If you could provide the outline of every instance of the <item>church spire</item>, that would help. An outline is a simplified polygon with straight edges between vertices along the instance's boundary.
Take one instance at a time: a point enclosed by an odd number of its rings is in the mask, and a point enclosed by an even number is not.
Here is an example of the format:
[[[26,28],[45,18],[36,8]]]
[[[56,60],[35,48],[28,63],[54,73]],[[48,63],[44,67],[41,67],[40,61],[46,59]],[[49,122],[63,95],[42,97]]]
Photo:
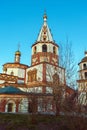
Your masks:
[[[47,24],[47,16],[45,11],[43,18],[44,22],[41,29],[37,39],[37,42],[46,42],[51,41],[49,42],[54,42],[53,39],[51,32]]]
[[[52,35],[47,23],[47,17],[46,13],[44,13],[43,18],[43,24],[42,26],[36,42],[32,45],[32,65],[35,65],[43,62],[47,62],[52,64],[54,65],[58,65],[58,46],[53,39]]]

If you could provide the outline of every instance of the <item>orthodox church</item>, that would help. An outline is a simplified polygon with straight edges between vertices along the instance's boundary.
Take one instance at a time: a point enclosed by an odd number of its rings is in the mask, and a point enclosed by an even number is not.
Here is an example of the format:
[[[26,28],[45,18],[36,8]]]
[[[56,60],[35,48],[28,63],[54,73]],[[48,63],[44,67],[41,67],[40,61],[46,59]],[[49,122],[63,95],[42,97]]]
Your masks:
[[[21,54],[20,50],[17,50],[15,53],[15,58],[14,62],[6,63],[3,66],[3,73],[0,73],[0,111],[3,112],[29,112],[29,113],[33,111],[33,104],[35,104],[35,99],[34,94],[37,98],[36,112],[45,111],[55,111],[55,107],[54,105],[52,93],[53,93],[53,78],[57,77],[57,83],[61,86],[65,86],[66,82],[65,77],[65,69],[59,66],[59,46],[55,42],[53,39],[51,32],[47,23],[47,16],[48,15],[44,14],[43,19],[43,24],[36,41],[32,46],[31,65],[29,66],[25,64],[20,63]],[[46,104],[44,105],[42,104],[44,98]],[[33,98],[33,102],[32,100]]]

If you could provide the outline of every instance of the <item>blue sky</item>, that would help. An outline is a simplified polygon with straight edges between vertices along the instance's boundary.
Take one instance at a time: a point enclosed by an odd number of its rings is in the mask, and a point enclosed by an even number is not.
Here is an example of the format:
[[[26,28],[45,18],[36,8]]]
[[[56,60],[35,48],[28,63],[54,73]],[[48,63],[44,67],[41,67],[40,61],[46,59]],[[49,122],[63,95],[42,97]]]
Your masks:
[[[14,54],[15,52],[18,48],[18,43],[20,43],[20,50],[22,54],[21,59],[21,63],[29,65],[31,64],[31,46],[36,40],[41,27],[43,23],[43,18],[44,10],[46,10],[48,18],[48,24],[51,29],[51,31],[53,35],[54,40],[58,43],[62,40],[62,45],[66,40],[67,35],[69,39],[72,43],[73,49],[77,64],[84,56],[84,51],[87,50],[87,0],[0,0],[0,72],[2,72],[2,65],[5,63],[10,62],[14,62]]]

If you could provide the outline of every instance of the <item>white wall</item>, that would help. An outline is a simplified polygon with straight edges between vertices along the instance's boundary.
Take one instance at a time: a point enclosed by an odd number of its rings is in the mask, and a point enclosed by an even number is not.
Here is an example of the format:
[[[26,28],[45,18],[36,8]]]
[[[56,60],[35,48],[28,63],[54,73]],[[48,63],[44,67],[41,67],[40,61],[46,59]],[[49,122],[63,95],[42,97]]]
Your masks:
[[[20,112],[27,113],[28,111],[28,99],[27,98],[23,98],[19,105],[18,112]]]
[[[4,80],[0,80],[0,84],[4,83],[6,81]]]
[[[7,70],[6,74],[9,74],[10,75],[12,71],[14,74],[14,76],[17,76],[21,78],[24,78],[25,74],[25,70],[20,68],[7,68]]]
[[[40,86],[36,87],[29,88],[28,92],[38,93],[42,93],[42,87]]]

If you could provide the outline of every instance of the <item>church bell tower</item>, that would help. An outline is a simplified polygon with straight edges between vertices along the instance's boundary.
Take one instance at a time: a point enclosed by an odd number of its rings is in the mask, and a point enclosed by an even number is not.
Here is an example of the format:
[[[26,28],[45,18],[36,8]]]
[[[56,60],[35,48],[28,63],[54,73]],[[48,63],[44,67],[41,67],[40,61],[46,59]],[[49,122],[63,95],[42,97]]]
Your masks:
[[[26,81],[29,88],[29,91],[42,93],[46,93],[50,92],[51,94],[52,90],[52,84],[53,80],[53,76],[56,72],[56,76],[57,74],[59,78],[58,79],[61,85],[64,85],[65,83],[65,69],[61,67],[59,67],[59,56],[58,51],[59,47],[55,42],[53,39],[53,37],[47,23],[47,17],[46,12],[43,17],[43,24],[40,31],[36,41],[32,46],[31,66],[27,69],[27,79]]]
[[[79,72],[78,70],[79,75],[79,79],[77,80],[78,86],[79,98],[79,102],[84,105],[87,105],[87,51],[85,51],[85,56],[84,57],[78,65],[79,65]]]
[[[36,65],[40,63],[45,62],[49,63],[53,65],[58,65],[59,61],[58,60],[58,46],[53,39],[53,37],[47,23],[47,16],[48,15],[44,14],[43,19],[43,24],[38,36],[37,40],[36,41],[32,46],[32,65]]]

